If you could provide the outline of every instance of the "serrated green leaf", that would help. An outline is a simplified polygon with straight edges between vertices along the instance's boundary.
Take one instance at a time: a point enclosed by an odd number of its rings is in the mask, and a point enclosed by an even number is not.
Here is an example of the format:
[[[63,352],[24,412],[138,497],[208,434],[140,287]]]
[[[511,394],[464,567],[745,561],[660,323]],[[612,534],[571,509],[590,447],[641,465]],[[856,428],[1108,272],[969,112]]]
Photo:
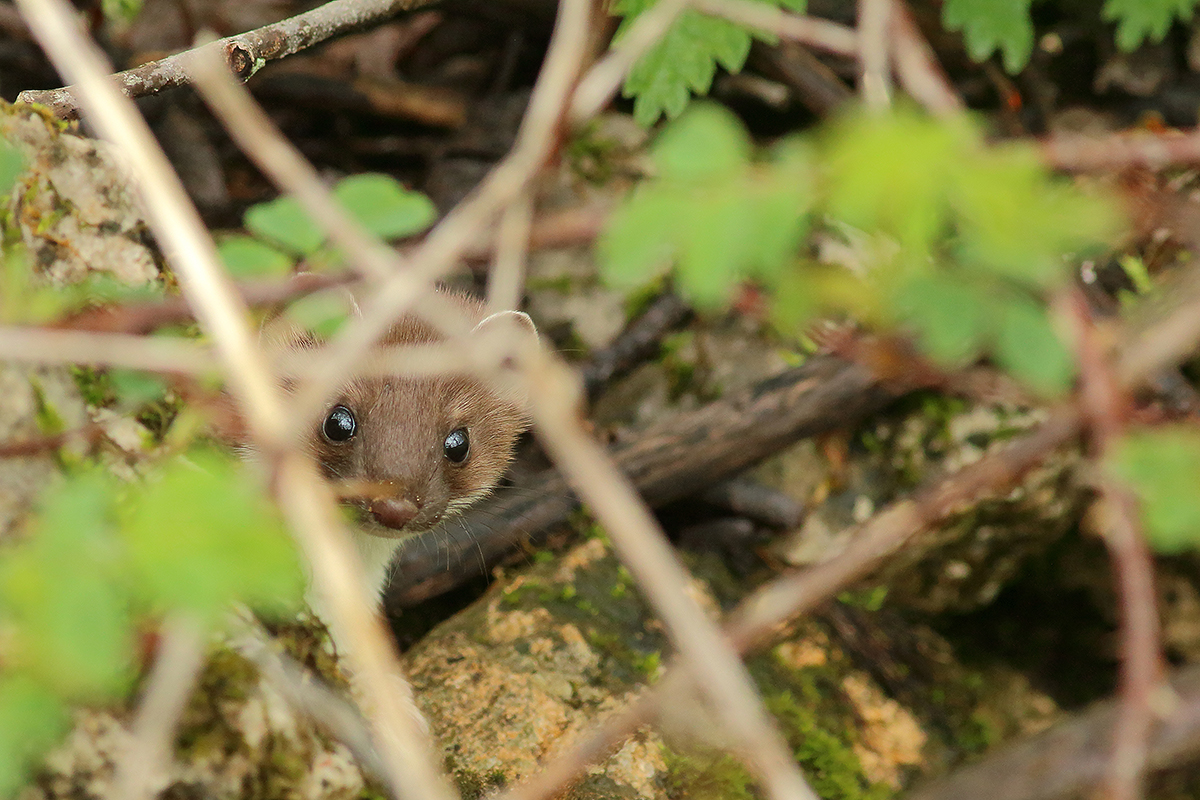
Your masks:
[[[25,160],[20,151],[0,138],[0,207],[6,206],[9,193],[18,178],[25,169]]]
[[[127,505],[122,530],[139,583],[150,601],[159,606],[186,609],[213,623],[234,600],[285,607],[297,603],[303,584],[295,554],[278,514],[244,464],[202,450],[187,458],[176,458]]]
[[[1118,23],[1115,40],[1120,49],[1127,52],[1134,50],[1146,39],[1157,42],[1163,39],[1175,19],[1186,22],[1191,19],[1197,0],[1106,0],[1102,10],[1102,17],[1105,21]]]
[[[381,238],[395,239],[413,235],[424,230],[436,219],[437,211],[432,201],[424,194],[410,190],[388,175],[373,173],[365,173],[347,177],[338,183],[334,190],[335,196],[345,207],[368,231]]]
[[[1175,553],[1196,548],[1200,543],[1200,503],[1196,502],[1197,487],[1200,483],[1200,433],[1194,426],[1176,425],[1151,430],[1130,432],[1113,446],[1107,457],[1108,464],[1115,474],[1129,484],[1138,497],[1147,539],[1156,550],[1165,553]]]
[[[0,675],[0,797],[9,797],[22,787],[29,778],[29,771],[35,760],[56,743],[67,731],[70,721],[68,710],[55,693],[25,676],[17,675]]]
[[[218,244],[218,254],[223,264],[230,274],[238,278],[284,276],[291,272],[295,264],[294,259],[258,239],[243,235],[233,235],[222,239]]]
[[[275,244],[289,252],[302,257],[314,253],[326,239],[322,230],[307,214],[295,199],[285,196],[272,201],[255,205],[249,208],[244,215],[244,226],[252,233]]]
[[[1005,69],[1014,74],[1024,68],[1032,53],[1034,30],[1030,14],[1031,0],[946,0],[942,8],[943,25],[950,31],[963,31],[967,51],[974,61],[982,62],[998,49],[1002,52]]]
[[[938,362],[951,366],[960,366],[979,355],[988,340],[992,327],[988,304],[992,299],[980,285],[966,280],[960,275],[937,273],[911,277],[900,288],[895,297],[895,312],[901,322],[915,331],[922,349]]]
[[[691,181],[721,178],[746,167],[751,151],[751,143],[745,128],[732,112],[717,104],[703,103],[695,106],[673,124],[664,129],[652,148],[653,159],[661,178],[668,180]]]
[[[1071,355],[1054,332],[1045,306],[1027,297],[1015,296],[1004,300],[997,298],[992,302],[1003,302],[997,314],[995,356],[1001,366],[1039,393],[1048,396],[1060,396],[1069,389],[1075,374],[1075,365]]]
[[[101,699],[124,688],[132,675],[133,630],[124,590],[118,581],[120,557],[113,535],[111,506],[112,482],[99,474],[86,474],[54,488],[36,522],[31,537],[0,562],[0,604],[14,627],[14,659],[27,671],[68,696],[88,700]]]

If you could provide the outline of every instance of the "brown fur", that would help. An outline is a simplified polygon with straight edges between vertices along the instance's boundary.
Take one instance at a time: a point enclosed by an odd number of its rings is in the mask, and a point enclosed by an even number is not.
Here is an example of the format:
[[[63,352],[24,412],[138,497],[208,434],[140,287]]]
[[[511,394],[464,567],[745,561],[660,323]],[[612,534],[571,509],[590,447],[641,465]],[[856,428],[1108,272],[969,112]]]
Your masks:
[[[373,499],[390,498],[412,502],[420,511],[402,530],[395,530],[367,520],[363,530],[376,536],[399,537],[431,528],[447,516],[490,492],[506,471],[517,436],[529,425],[523,409],[515,400],[500,395],[476,377],[447,375],[434,377],[398,376],[354,378],[328,403],[328,409],[341,404],[352,412],[358,425],[354,436],[346,442],[331,442],[322,434],[323,416],[307,439],[326,476],[335,481],[356,481],[375,488],[375,492],[353,502],[365,511],[370,511]],[[398,346],[434,343],[443,339],[434,329],[412,315],[398,321],[380,344]],[[471,448],[465,463],[455,464],[445,457],[442,446],[448,434],[459,428],[467,429]],[[475,323],[483,317],[483,305],[464,296],[442,295],[457,302]]]

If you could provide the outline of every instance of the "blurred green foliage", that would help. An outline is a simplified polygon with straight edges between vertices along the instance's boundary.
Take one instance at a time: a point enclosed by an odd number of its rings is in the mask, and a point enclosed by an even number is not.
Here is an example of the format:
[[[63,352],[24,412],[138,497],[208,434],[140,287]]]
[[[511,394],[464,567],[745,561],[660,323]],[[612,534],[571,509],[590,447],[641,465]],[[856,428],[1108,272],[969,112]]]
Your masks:
[[[1117,477],[1129,485],[1138,497],[1145,534],[1153,547],[1162,553],[1176,553],[1200,547],[1200,505],[1197,501],[1197,488],[1200,484],[1200,431],[1193,426],[1177,425],[1151,429],[1131,431],[1115,444],[1108,456],[1108,466]]]
[[[220,626],[232,602],[247,602],[257,608],[283,613],[298,609],[304,585],[296,554],[279,516],[250,467],[232,457],[202,447],[164,459],[138,484],[123,484],[98,466],[82,467],[43,493],[40,508],[16,543],[0,551],[0,628],[5,634],[0,674],[0,796],[6,796],[22,783],[29,761],[57,739],[66,724],[65,704],[113,700],[129,692],[138,670],[136,638],[148,619],[180,612],[213,627]]]
[[[640,184],[614,214],[596,249],[604,276],[617,286],[640,287],[670,271],[683,294],[702,308],[715,309],[730,302],[743,280],[754,280],[774,297],[773,319],[782,328],[796,333],[818,311],[848,312],[869,323],[909,330],[929,356],[951,368],[988,355],[1038,392],[1062,393],[1074,378],[1072,360],[1053,331],[1045,302],[1068,273],[1062,265],[1065,252],[1102,246],[1121,227],[1115,210],[1104,198],[1088,195],[1046,173],[1031,147],[987,144],[970,118],[936,121],[903,108],[888,116],[847,115],[814,136],[788,138],[757,154],[740,122],[724,108],[700,104],[663,130],[652,150],[654,175]],[[856,269],[817,263],[798,246],[814,224],[830,235],[852,231],[857,239],[878,244],[869,262]]]
[[[243,220],[245,227],[254,237],[237,235],[224,239],[218,248],[226,267],[235,275],[246,276],[287,274],[298,259],[306,259],[307,267],[338,263],[338,259],[328,250],[324,228],[313,221],[297,200],[288,195],[271,201],[254,205],[247,210]],[[423,232],[436,218],[436,208],[426,195],[408,189],[390,176],[376,173],[364,173],[343,178],[332,191],[349,213],[370,233],[384,239],[397,239]]]

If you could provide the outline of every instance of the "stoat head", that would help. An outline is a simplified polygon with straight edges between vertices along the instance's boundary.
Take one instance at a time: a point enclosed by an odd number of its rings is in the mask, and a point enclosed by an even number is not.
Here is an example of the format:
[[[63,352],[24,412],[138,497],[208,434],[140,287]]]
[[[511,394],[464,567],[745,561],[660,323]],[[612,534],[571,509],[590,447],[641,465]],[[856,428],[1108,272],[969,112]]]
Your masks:
[[[326,477],[339,486],[347,503],[361,510],[363,531],[379,536],[397,538],[427,530],[491,492],[504,474],[518,437],[528,426],[524,397],[514,388],[498,388],[475,376],[449,374],[436,376],[375,375],[352,378],[328,404],[325,413],[307,436],[307,445]],[[526,314],[510,311],[491,315],[477,324],[470,336],[473,348],[490,346],[497,335],[525,337],[537,341],[535,328]],[[386,346],[434,343],[443,338],[416,317],[406,317],[396,324],[381,343]],[[472,301],[467,310],[478,311]]]

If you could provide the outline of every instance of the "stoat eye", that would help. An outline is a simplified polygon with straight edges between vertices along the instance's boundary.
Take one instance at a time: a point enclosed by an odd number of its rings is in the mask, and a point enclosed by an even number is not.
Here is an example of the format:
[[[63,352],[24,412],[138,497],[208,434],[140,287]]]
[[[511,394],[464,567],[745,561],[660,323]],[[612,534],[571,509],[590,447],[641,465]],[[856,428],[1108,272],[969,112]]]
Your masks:
[[[356,431],[357,425],[354,415],[347,407],[339,405],[332,408],[324,421],[322,429],[325,437],[332,442],[344,442],[353,437]]]
[[[470,449],[470,444],[467,429],[459,428],[448,434],[444,441],[443,450],[447,459],[456,464],[461,464],[467,459]]]

